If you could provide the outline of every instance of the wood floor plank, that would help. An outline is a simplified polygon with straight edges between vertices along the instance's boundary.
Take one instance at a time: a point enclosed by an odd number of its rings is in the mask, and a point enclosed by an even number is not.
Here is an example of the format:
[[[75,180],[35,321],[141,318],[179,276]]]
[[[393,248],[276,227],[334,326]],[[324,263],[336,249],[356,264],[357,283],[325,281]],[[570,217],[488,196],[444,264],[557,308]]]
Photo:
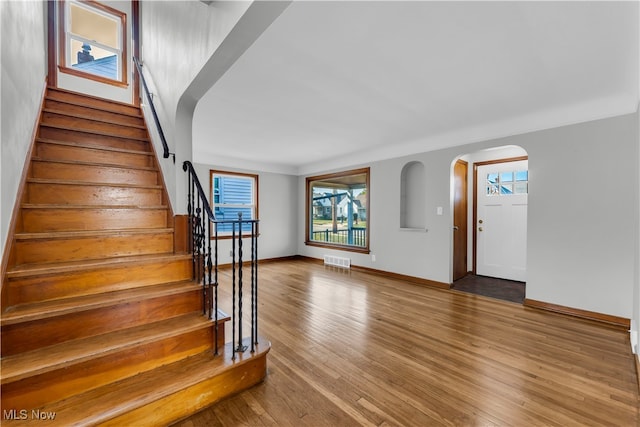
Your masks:
[[[264,382],[176,424],[180,427],[249,425],[334,426],[370,425],[387,426],[460,425],[561,426],[603,425],[637,426],[639,421],[639,399],[635,367],[626,331],[590,321],[529,308],[480,296],[420,286],[359,271],[338,270],[302,260],[288,260],[261,265],[259,291],[259,333],[271,341],[268,376]],[[223,305],[229,301],[230,277],[228,271],[220,274],[220,294]]]

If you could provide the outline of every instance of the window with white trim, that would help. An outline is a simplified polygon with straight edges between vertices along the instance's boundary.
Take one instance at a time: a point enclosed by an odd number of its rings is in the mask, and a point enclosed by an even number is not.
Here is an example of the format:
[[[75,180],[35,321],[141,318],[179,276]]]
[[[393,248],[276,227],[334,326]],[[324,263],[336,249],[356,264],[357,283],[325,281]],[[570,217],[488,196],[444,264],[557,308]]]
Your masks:
[[[238,220],[238,213],[242,213],[242,220],[258,219],[258,175],[223,171],[210,170],[211,200],[212,209],[217,220]],[[218,232],[222,234],[230,234],[232,231],[232,224],[219,224],[218,228]],[[250,232],[252,228],[250,224],[243,225],[243,232]]]

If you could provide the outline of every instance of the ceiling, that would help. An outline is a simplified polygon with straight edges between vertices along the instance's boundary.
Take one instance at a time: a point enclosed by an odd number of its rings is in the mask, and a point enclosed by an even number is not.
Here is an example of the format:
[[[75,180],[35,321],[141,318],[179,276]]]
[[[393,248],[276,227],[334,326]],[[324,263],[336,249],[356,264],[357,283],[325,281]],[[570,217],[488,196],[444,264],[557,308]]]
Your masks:
[[[196,108],[193,127],[194,159],[200,162],[293,174],[305,174],[521,133],[634,112],[639,104],[639,2],[462,2],[395,1],[317,2],[293,2],[200,100]]]

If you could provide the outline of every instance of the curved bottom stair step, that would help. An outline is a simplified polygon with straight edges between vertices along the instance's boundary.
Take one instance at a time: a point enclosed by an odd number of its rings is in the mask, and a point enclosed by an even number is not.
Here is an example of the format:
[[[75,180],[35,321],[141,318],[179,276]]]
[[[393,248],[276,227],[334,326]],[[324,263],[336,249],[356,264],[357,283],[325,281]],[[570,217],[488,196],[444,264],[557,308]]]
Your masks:
[[[146,426],[165,425],[183,418],[230,395],[246,389],[262,381],[266,374],[266,356],[272,344],[260,337],[254,353],[250,353],[250,346],[245,352],[236,354],[236,360],[232,359],[232,347],[230,343],[226,344],[220,356],[216,357],[209,351],[151,370],[39,408],[24,408],[28,416],[23,420],[4,420],[3,425],[12,426],[48,425],[53,426],[86,426],[90,425],[121,426],[125,425]],[[49,418],[48,422],[30,415],[43,414]],[[245,339],[245,345],[251,344]]]

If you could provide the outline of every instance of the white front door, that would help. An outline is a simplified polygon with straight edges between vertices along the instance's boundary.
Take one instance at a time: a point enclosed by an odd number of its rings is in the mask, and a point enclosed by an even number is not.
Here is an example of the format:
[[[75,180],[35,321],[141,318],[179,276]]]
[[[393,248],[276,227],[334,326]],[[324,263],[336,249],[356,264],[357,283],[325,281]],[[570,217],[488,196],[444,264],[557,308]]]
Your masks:
[[[475,224],[477,240],[476,265],[476,274],[519,281],[526,281],[527,204],[528,200],[528,160],[517,161],[484,165],[479,166],[477,170],[477,223]]]

